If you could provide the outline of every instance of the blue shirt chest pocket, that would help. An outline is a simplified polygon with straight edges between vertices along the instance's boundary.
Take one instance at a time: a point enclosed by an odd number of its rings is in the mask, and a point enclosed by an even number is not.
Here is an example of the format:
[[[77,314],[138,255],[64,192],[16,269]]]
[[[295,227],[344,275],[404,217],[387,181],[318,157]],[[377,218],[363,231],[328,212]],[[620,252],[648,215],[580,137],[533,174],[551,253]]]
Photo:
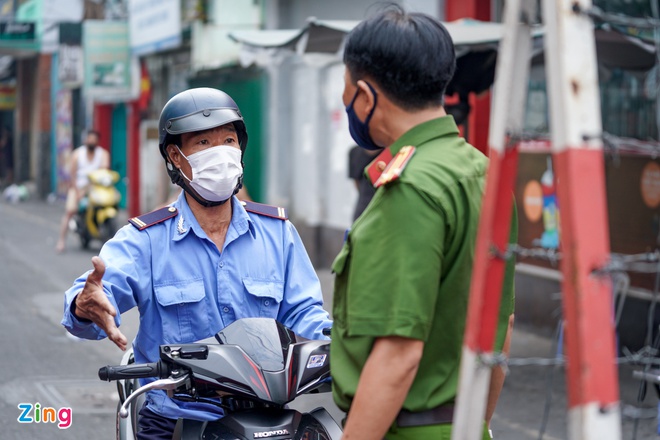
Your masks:
[[[243,283],[247,296],[249,307],[252,308],[252,312],[259,314],[251,316],[267,317],[277,319],[279,311],[280,305],[283,299],[284,286],[283,282],[267,280],[259,280],[247,277],[243,279]]]
[[[162,321],[163,337],[165,343],[185,343],[192,342],[209,337],[209,317],[204,284],[202,279],[179,281],[173,283],[154,286],[155,295],[159,305],[160,317]]]

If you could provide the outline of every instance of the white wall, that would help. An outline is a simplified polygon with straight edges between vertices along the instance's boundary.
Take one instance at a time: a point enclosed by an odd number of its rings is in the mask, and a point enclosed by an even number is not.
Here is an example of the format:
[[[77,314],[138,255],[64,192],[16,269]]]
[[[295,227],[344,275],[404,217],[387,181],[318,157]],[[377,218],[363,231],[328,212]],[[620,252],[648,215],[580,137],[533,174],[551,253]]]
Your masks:
[[[158,120],[143,120],[140,125],[140,212],[149,212],[161,206],[167,202],[170,197],[171,186],[171,182],[164,165],[164,161],[160,152],[158,144]]]
[[[348,128],[348,121],[342,99],[344,84],[344,63],[337,63],[327,67],[323,70],[322,99],[320,103],[323,111],[321,123],[326,132],[324,154],[324,165],[321,175],[324,179],[322,187],[324,210],[324,226],[334,229],[344,230],[350,226],[355,204],[357,200],[357,189],[348,176],[348,152],[355,143],[351,137]]]
[[[338,58],[328,56],[317,58],[292,55],[289,62],[270,69],[270,79],[268,115],[268,181],[267,196],[269,203],[286,206],[295,221],[311,227],[325,227],[341,231],[350,226],[357,192],[353,183],[348,177],[348,151],[355,144],[349,134],[346,113],[342,100],[344,67]]]
[[[299,63],[294,68],[291,78],[292,82],[291,97],[293,105],[290,121],[291,138],[290,151],[290,159],[292,178],[292,195],[290,207],[296,217],[304,220],[308,226],[317,226],[322,223],[321,194],[320,182],[322,172],[319,160],[323,146],[323,139],[319,135],[321,130],[320,123],[321,118],[319,81],[320,73],[318,69],[311,68],[303,63]]]

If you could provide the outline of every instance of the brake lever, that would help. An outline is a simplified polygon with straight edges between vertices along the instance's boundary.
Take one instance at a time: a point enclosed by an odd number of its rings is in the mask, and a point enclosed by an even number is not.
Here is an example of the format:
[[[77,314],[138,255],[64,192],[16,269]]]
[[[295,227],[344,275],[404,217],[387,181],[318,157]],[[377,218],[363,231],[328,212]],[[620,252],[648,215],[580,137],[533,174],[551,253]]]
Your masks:
[[[185,384],[185,385],[190,386],[190,378],[188,374],[184,374],[178,377],[171,377],[154,381],[139,388],[129,395],[122,405],[119,411],[119,416],[122,418],[127,418],[129,414],[128,408],[132,401],[136,400],[140,395],[152,390],[158,389],[163,390],[174,390]]]

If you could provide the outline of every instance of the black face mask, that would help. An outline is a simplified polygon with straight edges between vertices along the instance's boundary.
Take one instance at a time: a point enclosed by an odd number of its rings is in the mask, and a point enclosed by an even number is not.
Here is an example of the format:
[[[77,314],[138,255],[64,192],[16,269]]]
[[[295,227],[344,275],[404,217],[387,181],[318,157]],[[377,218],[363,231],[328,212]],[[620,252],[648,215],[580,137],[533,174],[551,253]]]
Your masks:
[[[364,122],[360,120],[355,112],[354,105],[356,99],[359,92],[359,87],[356,91],[355,94],[350,103],[346,108],[346,112],[348,117],[349,132],[354,141],[361,147],[368,150],[382,150],[383,148],[374,142],[369,133],[369,124],[377,105],[377,98],[378,96],[375,90],[369,83],[365,81],[367,85],[370,89],[374,96],[374,105]]]
[[[93,144],[88,144],[90,143],[86,144],[87,149],[89,150],[93,150],[95,149],[97,145]]]

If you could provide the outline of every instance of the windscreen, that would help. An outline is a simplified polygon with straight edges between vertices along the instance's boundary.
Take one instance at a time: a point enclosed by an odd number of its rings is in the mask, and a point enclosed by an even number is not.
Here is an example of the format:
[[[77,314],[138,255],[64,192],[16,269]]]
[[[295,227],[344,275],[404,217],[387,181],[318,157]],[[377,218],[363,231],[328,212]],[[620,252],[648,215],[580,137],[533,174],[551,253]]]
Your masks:
[[[284,368],[289,345],[296,342],[295,334],[274,319],[266,318],[246,318],[238,320],[226,327],[216,335],[216,339],[223,344],[240,346],[253,361],[264,371],[279,371]]]

